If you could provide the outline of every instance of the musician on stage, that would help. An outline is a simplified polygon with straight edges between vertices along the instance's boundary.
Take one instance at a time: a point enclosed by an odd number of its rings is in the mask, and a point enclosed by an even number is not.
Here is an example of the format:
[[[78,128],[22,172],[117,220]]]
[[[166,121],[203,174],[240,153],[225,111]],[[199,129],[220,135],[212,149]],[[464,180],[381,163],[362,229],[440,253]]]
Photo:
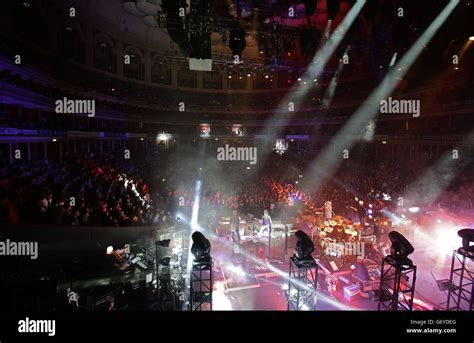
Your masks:
[[[251,235],[256,236],[259,234],[259,228],[256,224],[255,221],[258,221],[254,216],[252,213],[249,213],[246,220],[247,224],[246,229],[250,231],[251,233]]]
[[[208,227],[214,232],[218,234],[219,222],[217,215],[217,211],[214,209],[212,209],[208,218]]]
[[[238,243],[242,242],[241,241],[241,239],[239,229],[240,221],[241,219],[239,215],[238,214],[237,210],[234,210],[232,213],[230,220],[230,227],[232,238]]]
[[[326,201],[323,206],[322,209],[324,213],[324,216],[326,220],[331,220],[333,215],[332,204],[332,202],[330,201]]]
[[[260,230],[260,236],[266,230],[271,230],[272,220],[267,210],[264,210],[264,214],[262,218],[262,226]]]

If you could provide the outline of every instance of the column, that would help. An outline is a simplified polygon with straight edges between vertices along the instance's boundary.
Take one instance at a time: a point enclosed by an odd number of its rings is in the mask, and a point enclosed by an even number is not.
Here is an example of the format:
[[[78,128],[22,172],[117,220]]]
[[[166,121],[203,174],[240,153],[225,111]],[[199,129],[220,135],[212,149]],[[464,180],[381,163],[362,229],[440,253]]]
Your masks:
[[[197,88],[199,89],[203,89],[203,80],[204,72],[202,72],[198,71],[197,74]]]
[[[246,75],[247,79],[247,83],[246,88],[247,90],[251,90],[253,87],[253,80],[252,76],[248,77]]]
[[[152,67],[152,63],[151,52],[149,51],[145,51],[144,58],[144,63],[145,71],[144,80],[147,82],[151,82]]]

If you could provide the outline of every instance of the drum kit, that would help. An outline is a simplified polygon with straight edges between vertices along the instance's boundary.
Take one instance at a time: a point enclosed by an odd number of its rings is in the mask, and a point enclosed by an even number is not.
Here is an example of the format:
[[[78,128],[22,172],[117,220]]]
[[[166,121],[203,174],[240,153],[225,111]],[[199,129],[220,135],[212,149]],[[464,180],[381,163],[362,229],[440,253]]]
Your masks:
[[[354,241],[360,239],[360,233],[362,229],[361,225],[353,222],[341,216],[336,216],[330,220],[325,220],[322,216],[318,216],[313,227],[312,235],[313,241],[320,245],[323,250],[327,247],[338,241]]]

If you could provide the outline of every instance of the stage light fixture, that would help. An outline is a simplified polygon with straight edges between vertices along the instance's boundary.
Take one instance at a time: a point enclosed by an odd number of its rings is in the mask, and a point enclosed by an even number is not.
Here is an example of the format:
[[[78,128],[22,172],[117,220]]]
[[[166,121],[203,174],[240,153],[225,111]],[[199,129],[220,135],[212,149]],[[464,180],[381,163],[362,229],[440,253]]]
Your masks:
[[[211,244],[209,240],[199,231],[195,231],[192,235],[192,239],[193,243],[191,247],[191,252],[194,257],[194,264],[203,264],[210,263],[211,259],[210,254],[211,248]]]
[[[397,266],[404,267],[409,267],[413,266],[413,262],[407,257],[413,253],[415,249],[407,239],[403,235],[396,231],[391,231],[388,235],[391,242],[392,243],[391,248],[391,254],[387,257],[395,262]]]
[[[296,239],[296,243],[294,253],[294,257],[299,261],[311,260],[312,258],[311,254],[315,249],[314,245],[312,241],[304,231],[300,230],[298,230],[295,234]]]
[[[200,137],[202,138],[206,138],[210,137],[211,129],[210,125],[208,124],[200,124]]]
[[[463,229],[458,231],[458,236],[462,238],[462,247],[458,249],[460,253],[466,253],[473,256],[470,257],[474,259],[474,245],[471,245],[471,242],[474,242],[474,229],[468,228]]]

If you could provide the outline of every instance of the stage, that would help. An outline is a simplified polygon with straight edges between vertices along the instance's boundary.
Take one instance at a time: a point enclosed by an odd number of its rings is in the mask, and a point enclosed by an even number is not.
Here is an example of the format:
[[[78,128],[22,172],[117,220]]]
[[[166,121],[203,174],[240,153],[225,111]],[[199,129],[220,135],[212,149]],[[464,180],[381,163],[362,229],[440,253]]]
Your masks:
[[[231,239],[227,234],[213,240],[214,273],[215,277],[213,310],[270,310],[287,311],[287,297],[289,266],[289,257],[293,254],[294,242],[294,230],[289,229],[285,240],[285,234],[274,233],[271,242],[270,254],[273,258],[267,258],[265,254],[268,243],[268,236],[260,238],[260,246],[250,245],[239,256],[234,253]],[[414,310],[443,310],[446,306],[448,290],[440,288],[443,280],[449,280],[452,252],[462,244],[456,231],[471,224],[474,220],[474,213],[455,215],[440,211],[433,211],[417,217],[417,221],[394,229],[404,234],[415,247],[415,252],[410,256],[418,269],[416,280],[416,290],[413,304]],[[344,285],[340,280],[333,291],[328,290],[328,274],[323,268],[319,268],[316,310],[326,311],[345,310],[377,310],[378,299],[357,294],[350,296],[344,294]],[[343,271],[339,274],[351,274]],[[307,231],[308,236],[313,232]]]
[[[42,269],[42,277],[50,275],[62,280],[58,285],[56,298],[62,301],[66,300],[65,292],[70,286],[81,295],[80,306],[86,307],[85,301],[91,290],[107,286],[107,293],[117,285],[130,282],[134,285],[143,284],[148,288],[153,284],[149,278],[153,272],[153,264],[149,262],[146,270],[137,264],[134,273],[121,270],[109,262],[106,252],[107,247],[113,245],[117,250],[129,243],[133,247],[154,247],[156,240],[171,239],[170,252],[172,265],[177,265],[177,255],[185,260],[185,252],[176,248],[190,243],[183,239],[183,233],[192,233],[183,225],[178,228],[164,230],[151,227],[133,228],[93,228],[45,227],[41,236],[34,227],[13,226],[11,230],[4,230],[4,237],[21,241],[38,239],[40,259],[31,263],[31,267]],[[213,259],[213,310],[269,310],[286,311],[288,307],[289,262],[295,247],[295,228],[290,224],[282,224],[275,220],[270,247],[268,234],[257,238],[248,235],[242,227],[241,233],[243,242],[237,251],[230,236],[224,229],[218,232],[202,231],[212,243],[211,255]],[[457,233],[459,229],[472,226],[474,214],[455,215],[440,211],[428,212],[414,224],[390,228],[400,232],[413,244],[415,251],[410,257],[418,268],[414,304],[414,310],[445,310],[448,291],[443,286],[450,276],[452,251],[462,245]],[[323,263],[324,256],[314,256],[319,263],[318,284],[316,295],[316,311],[352,310],[377,310],[378,300],[369,292],[362,294],[350,288],[355,282],[350,280],[351,274],[350,263],[342,264],[333,256],[335,264]],[[155,302],[152,291],[145,299],[139,301],[138,308],[147,307],[152,310],[157,308],[148,304]],[[375,276],[372,284],[377,285],[376,274],[371,272],[381,266],[377,262],[366,259],[370,272]],[[311,238],[312,230],[307,225],[306,233]],[[185,269],[180,270],[182,277],[186,277]],[[19,294],[10,299],[22,299]],[[52,232],[48,236],[43,233],[48,230]],[[29,263],[22,267],[27,271]],[[58,309],[68,310],[66,305]],[[334,265],[340,269],[332,271]],[[153,260],[154,252],[148,258]],[[68,237],[67,242],[61,237]]]

